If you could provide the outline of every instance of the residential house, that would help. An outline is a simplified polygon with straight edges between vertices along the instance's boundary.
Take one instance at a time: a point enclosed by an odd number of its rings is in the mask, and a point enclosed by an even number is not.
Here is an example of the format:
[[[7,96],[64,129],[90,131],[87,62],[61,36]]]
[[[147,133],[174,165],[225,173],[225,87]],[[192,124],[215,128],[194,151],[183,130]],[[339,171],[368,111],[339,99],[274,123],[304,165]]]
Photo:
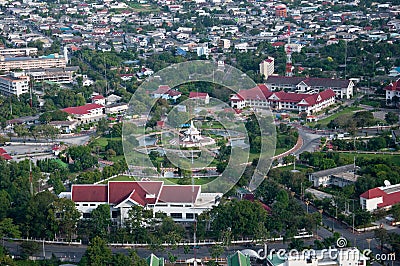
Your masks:
[[[6,75],[4,75],[0,76],[0,93],[7,96],[10,95],[20,96],[21,94],[28,93],[29,91],[29,84],[30,78],[26,75],[24,71],[20,71],[22,72],[12,72]]]
[[[160,85],[157,90],[153,91],[150,95],[154,98],[160,98],[168,100],[171,100],[175,102],[180,96],[181,98],[182,93],[174,89],[172,89],[167,85]]]
[[[198,92],[190,92],[189,97],[189,99],[194,99],[200,101],[204,104],[209,104],[210,100],[209,94],[208,93]]]

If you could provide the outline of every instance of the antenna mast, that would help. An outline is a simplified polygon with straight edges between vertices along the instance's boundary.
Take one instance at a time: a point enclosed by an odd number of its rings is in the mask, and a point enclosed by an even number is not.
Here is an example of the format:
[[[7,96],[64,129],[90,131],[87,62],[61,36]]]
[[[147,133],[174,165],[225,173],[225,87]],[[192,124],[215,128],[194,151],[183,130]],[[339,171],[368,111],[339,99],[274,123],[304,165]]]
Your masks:
[[[292,65],[292,61],[291,56],[292,52],[290,38],[291,33],[290,30],[290,22],[288,25],[288,41],[286,45],[286,69],[285,76],[290,77],[294,76],[293,75],[292,70],[293,69]]]

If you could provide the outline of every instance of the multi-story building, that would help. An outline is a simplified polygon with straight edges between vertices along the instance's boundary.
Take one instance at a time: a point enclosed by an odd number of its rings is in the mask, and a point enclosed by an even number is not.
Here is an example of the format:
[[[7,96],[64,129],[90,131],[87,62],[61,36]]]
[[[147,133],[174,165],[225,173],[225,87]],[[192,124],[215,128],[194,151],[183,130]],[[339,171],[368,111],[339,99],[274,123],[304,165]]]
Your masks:
[[[264,60],[259,64],[260,74],[263,75],[264,75],[264,79],[266,79],[271,75],[274,73],[274,58],[272,57],[268,57],[268,58]]]
[[[103,118],[105,117],[105,106],[93,103],[92,103],[81,106],[65,108],[61,110],[72,116],[72,118],[78,120],[79,124],[83,124],[98,121]]]
[[[223,193],[202,193],[200,185],[165,185],[163,181],[111,181],[106,184],[72,185],[71,192],[62,194],[62,196],[72,199],[75,203],[76,207],[81,213],[83,218],[90,218],[90,213],[101,204],[108,204],[110,207],[111,216],[114,222],[123,225],[126,218],[128,218],[128,212],[132,206],[137,205],[144,207],[145,209],[152,210],[154,215],[158,212],[165,213],[176,221],[194,221],[197,216],[203,212],[210,209],[218,204]]]
[[[4,75],[0,76],[0,93],[4,95],[13,95],[20,96],[21,94],[28,93],[29,91],[29,80],[30,82],[29,76],[26,75],[25,72],[21,71],[22,72],[12,72],[6,75]]]
[[[56,67],[57,68],[66,68],[66,61],[64,57],[57,54],[53,54],[51,55],[36,58],[28,57],[8,57],[0,56],[0,71],[9,71],[17,69],[23,70],[36,69],[43,69]]]
[[[323,78],[292,77],[274,76],[269,76],[265,83],[272,91],[279,90],[287,90],[304,93],[314,92],[318,92],[324,90],[331,89],[336,93],[336,97],[340,99],[350,99],[353,95],[354,83],[350,80]]]
[[[30,48],[14,48],[0,49],[0,55],[3,56],[33,56],[37,55],[38,49],[33,47],[28,47]]]
[[[305,112],[309,115],[317,113],[335,103],[335,93],[333,90],[329,89],[316,93],[300,93],[280,91],[276,92],[271,91],[264,85],[260,85],[254,88],[246,90],[241,90],[236,94],[231,96],[230,100],[232,108],[241,109],[247,106],[255,108],[270,108],[273,110],[281,110],[297,112]]]
[[[73,81],[73,74],[80,68],[78,67],[66,67],[64,68],[60,68],[38,69],[33,69],[28,71],[27,73],[35,82],[39,82],[48,81],[58,83],[72,83]]]

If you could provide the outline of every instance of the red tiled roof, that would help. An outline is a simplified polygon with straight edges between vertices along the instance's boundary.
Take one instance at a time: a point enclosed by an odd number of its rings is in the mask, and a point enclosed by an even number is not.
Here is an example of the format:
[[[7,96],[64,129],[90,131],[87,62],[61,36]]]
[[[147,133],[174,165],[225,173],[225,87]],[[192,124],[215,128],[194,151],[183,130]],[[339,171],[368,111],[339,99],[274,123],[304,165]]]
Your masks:
[[[75,202],[107,202],[107,185],[73,185],[72,188],[72,200]]]
[[[197,199],[197,195],[198,195],[200,187],[198,186],[187,186],[169,185],[165,185],[167,186],[163,186],[163,188],[159,197],[159,202],[181,203],[192,203],[194,199],[195,200]]]
[[[12,160],[13,159],[9,154],[5,153],[4,154],[0,154],[0,157],[4,159],[5,160]]]
[[[101,108],[105,108],[103,107],[105,106],[97,104],[93,103],[89,103],[91,104],[82,105],[84,106],[71,107],[65,108],[61,110],[70,114],[87,114],[91,111],[90,110]]]
[[[383,196],[383,202],[379,204],[378,203],[378,207],[386,207],[391,206],[397,203],[400,203],[400,191],[396,192],[388,194],[385,193]]]
[[[384,90],[396,91],[400,91],[400,84],[399,80],[396,81],[384,87]]]
[[[108,202],[112,204],[118,204],[124,200],[129,197],[140,205],[144,206],[147,204],[154,204],[159,193],[163,183],[160,181],[143,181],[139,182],[133,181],[129,181],[125,182],[109,182],[108,186],[109,188],[109,197]],[[153,198],[146,198],[146,194],[153,194],[156,196]]]
[[[208,93],[198,92],[191,92],[190,91],[189,98],[198,98],[205,99],[208,95]]]
[[[271,46],[276,47],[283,46],[287,43],[283,42],[276,42],[271,44],[273,45]]]
[[[367,199],[378,198],[376,197],[381,197],[386,193],[379,188],[374,188],[372,189],[371,189],[361,194],[360,197]]]
[[[0,154],[3,154],[8,153],[2,148],[0,148]]]
[[[248,100],[266,100],[270,95],[271,97],[272,93],[264,84],[261,84],[253,88],[246,90],[240,90],[237,95],[240,98]]]
[[[104,99],[105,97],[102,95],[97,95],[91,98],[94,100]]]

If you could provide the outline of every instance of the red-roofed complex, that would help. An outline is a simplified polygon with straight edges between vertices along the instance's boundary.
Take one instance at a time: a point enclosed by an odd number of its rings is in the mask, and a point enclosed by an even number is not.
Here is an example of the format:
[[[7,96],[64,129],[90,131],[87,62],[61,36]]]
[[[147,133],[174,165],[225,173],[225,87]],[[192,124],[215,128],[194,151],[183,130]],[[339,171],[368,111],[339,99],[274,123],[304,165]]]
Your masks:
[[[95,103],[92,103],[81,106],[65,108],[61,110],[69,114],[75,118],[81,124],[93,122],[98,121],[104,117],[106,116],[104,115],[105,107],[101,105]]]
[[[388,185],[371,189],[367,191],[360,195],[360,203],[363,209],[370,211],[374,211],[378,209],[390,209],[394,205],[400,202],[400,184],[392,185],[388,184]]]
[[[338,79],[324,78],[318,78],[296,77],[273,76],[269,76],[265,83],[272,91],[281,90],[303,93],[316,93],[324,90],[331,89],[336,93],[336,97],[340,99],[349,99],[353,96],[353,92],[354,84],[351,80]]]
[[[317,93],[298,93],[281,91],[275,92],[270,91],[265,85],[258,85],[257,87],[247,90],[240,90],[238,94],[231,96],[230,100],[232,108],[241,109],[247,106],[261,108],[266,108],[268,107],[274,110],[281,110],[305,112],[309,115],[316,113],[335,103],[335,92],[330,89]]]
[[[212,206],[217,205],[222,194],[220,193],[201,193],[201,186],[170,185],[165,185],[163,181],[111,181],[107,184],[81,185],[72,185],[71,192],[63,193],[63,197],[71,198],[75,203],[76,207],[81,213],[83,218],[89,218],[92,211],[102,204],[109,204],[113,221],[123,224],[128,215],[129,209],[134,205],[139,205],[153,211],[154,214],[158,212],[163,212],[177,221],[194,221],[195,217],[203,212],[212,208]]]
[[[386,91],[386,104],[395,106],[399,104],[400,102],[400,80],[394,81],[396,82],[391,83],[385,87],[384,86],[384,90]]]
[[[209,94],[208,93],[198,92],[190,92],[189,97],[190,99],[194,99],[203,101],[204,104],[208,104],[210,100]]]

